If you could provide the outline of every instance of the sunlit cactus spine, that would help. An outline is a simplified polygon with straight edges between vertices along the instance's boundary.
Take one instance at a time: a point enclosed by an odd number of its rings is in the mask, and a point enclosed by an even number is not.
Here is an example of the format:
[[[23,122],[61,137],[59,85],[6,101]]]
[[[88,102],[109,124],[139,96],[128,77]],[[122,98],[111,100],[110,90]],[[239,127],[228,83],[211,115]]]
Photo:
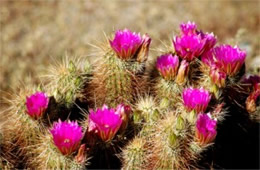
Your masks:
[[[104,104],[114,107],[120,103],[131,104],[134,100],[143,90],[145,82],[145,77],[144,73],[145,69],[145,63],[147,59],[148,55],[149,47],[151,40],[149,36],[145,34],[142,38],[140,34],[129,31],[131,30],[123,29],[125,30],[119,30],[117,31],[113,40],[109,40],[109,44],[105,45],[111,47],[102,47],[103,51],[103,55],[96,63],[93,73],[92,89],[93,91],[92,96],[96,106],[101,106]]]

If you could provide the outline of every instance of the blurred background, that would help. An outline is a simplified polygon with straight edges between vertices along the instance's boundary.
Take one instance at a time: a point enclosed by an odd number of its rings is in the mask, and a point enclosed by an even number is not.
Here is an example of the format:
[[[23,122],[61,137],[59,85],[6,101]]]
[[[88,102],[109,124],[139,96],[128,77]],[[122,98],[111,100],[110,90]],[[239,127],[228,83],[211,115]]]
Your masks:
[[[209,0],[199,0],[195,1],[181,0],[175,1],[165,0],[141,1],[137,0],[133,1],[128,0],[124,1],[116,0],[50,0],[0,0],[1,43],[0,60],[0,110],[8,105],[3,103],[3,98],[9,98],[11,93],[14,93],[21,85],[32,84],[36,84],[40,82],[39,75],[45,74],[50,66],[56,61],[60,61],[65,56],[88,57],[92,56],[93,48],[90,44],[96,44],[105,39],[104,33],[111,36],[115,30],[119,29],[128,28],[136,32],[147,33],[152,37],[151,52],[151,57],[157,57],[156,49],[161,46],[164,42],[170,45],[171,41],[173,35],[178,33],[180,23],[187,21],[195,21],[200,29],[206,32],[213,32],[218,38],[218,43],[231,43],[232,45],[239,44],[242,49],[246,49],[248,54],[246,64],[248,70],[256,70],[260,65],[260,31],[259,27],[260,19],[260,0],[237,0],[233,1],[227,0],[221,0],[217,1]]]

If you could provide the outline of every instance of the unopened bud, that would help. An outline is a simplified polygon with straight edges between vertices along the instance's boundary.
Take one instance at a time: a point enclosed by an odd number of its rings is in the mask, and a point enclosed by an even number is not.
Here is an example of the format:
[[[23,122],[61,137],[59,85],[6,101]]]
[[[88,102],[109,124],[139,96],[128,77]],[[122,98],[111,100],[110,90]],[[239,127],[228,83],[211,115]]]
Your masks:
[[[246,100],[246,108],[249,113],[255,112],[256,110],[256,102],[258,98],[259,96],[260,98],[260,83],[249,96]]]
[[[138,52],[137,53],[137,60],[138,62],[142,62],[146,61],[148,57],[149,47],[151,42],[151,38],[146,34],[144,36],[143,34],[142,40],[143,38],[142,43]]]
[[[175,133],[174,132],[170,132],[169,137],[169,144],[172,148],[173,147],[175,146],[177,141],[177,137]]]
[[[219,87],[223,87],[225,86],[226,74],[227,73],[222,72],[215,68],[214,68],[210,70],[210,75],[212,82],[218,86]]]
[[[177,84],[182,85],[186,82],[186,77],[188,73],[189,67],[188,68],[189,64],[186,60],[182,60],[182,61],[179,68],[177,75],[176,80],[175,80]]]
[[[78,152],[75,158],[75,159],[78,163],[83,164],[85,161],[86,157],[85,148],[85,144],[82,144],[78,150]]]
[[[178,116],[177,121],[176,128],[177,130],[181,130],[184,129],[185,126],[183,118],[180,116]]]

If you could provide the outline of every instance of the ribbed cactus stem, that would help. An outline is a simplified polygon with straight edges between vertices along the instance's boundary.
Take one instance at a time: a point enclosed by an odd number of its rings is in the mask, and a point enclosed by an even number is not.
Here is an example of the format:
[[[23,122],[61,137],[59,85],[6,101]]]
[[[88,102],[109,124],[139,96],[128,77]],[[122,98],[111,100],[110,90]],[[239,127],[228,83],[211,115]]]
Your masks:
[[[152,147],[151,155],[153,163],[151,163],[151,167],[156,169],[160,168],[165,169],[184,169],[189,167],[188,160],[193,157],[193,156],[189,149],[189,144],[191,139],[190,128],[187,123],[182,117],[174,115],[174,113],[170,112],[172,113],[167,113],[167,117],[157,123],[153,128],[157,128],[151,138],[152,142]]]
[[[117,105],[121,103],[132,104],[132,103],[142,90],[141,82],[144,83],[145,79],[143,78],[144,70],[144,63],[140,63],[135,61],[125,61],[120,59],[112,52],[108,52],[98,63],[98,65],[94,73],[92,84],[94,91],[93,96],[97,106],[101,106],[105,103],[111,107],[115,107]]]
[[[165,80],[164,78],[160,77],[159,77],[157,81],[155,86],[156,96],[159,100],[161,100],[162,105],[161,106],[165,108],[171,107],[172,108],[175,106],[177,101],[178,101],[178,97],[177,96],[181,94],[183,88],[184,87],[179,85],[173,81],[169,80]],[[168,105],[164,106],[166,103],[164,102],[167,102],[167,104]],[[162,103],[163,102],[165,103]]]
[[[123,160],[123,162],[122,169],[127,170],[139,170],[143,169],[147,161],[148,161],[145,156],[147,153],[149,149],[148,150],[148,145],[146,139],[141,137],[136,137],[131,141],[130,141],[128,145],[124,148],[121,155]]]

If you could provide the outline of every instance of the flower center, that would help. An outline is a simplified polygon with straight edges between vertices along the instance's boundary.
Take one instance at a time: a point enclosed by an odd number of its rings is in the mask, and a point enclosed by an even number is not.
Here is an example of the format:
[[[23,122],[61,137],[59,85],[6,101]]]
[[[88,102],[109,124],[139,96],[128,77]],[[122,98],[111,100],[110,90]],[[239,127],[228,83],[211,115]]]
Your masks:
[[[64,143],[70,143],[70,139],[66,139],[65,138]]]

